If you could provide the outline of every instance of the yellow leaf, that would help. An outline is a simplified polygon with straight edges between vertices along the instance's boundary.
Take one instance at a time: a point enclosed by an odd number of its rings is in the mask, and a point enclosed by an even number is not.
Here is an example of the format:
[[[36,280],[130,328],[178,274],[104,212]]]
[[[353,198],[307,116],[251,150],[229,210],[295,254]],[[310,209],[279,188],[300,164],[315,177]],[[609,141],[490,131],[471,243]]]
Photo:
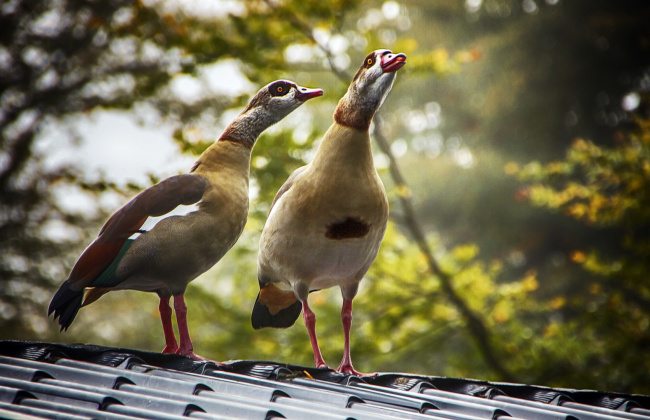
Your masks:
[[[439,49],[434,50],[431,55],[434,61],[441,63],[442,63],[446,62],[449,58],[449,53],[446,49],[442,48],[437,48]]]
[[[404,184],[400,184],[396,186],[396,190],[398,195],[403,198],[409,198],[411,195],[411,191],[409,187]]]
[[[556,335],[560,330],[560,329],[557,323],[553,323],[549,325],[548,325],[545,330],[543,336],[544,334],[544,338],[549,338]]]
[[[453,249],[453,254],[454,258],[462,262],[466,262],[471,260],[477,255],[479,250],[477,245],[473,244],[459,246]]]
[[[529,292],[534,291],[539,287],[539,283],[536,277],[537,274],[536,270],[530,270],[526,273],[526,277],[522,280],[522,284],[524,291]]]
[[[519,166],[516,162],[512,162],[512,161],[507,163],[504,167],[504,172],[508,175],[512,175],[516,174],[519,170]]]
[[[629,181],[626,187],[626,192],[629,193],[639,190],[643,187],[643,179],[640,177],[635,177]]]
[[[492,317],[496,323],[501,324],[509,320],[511,315],[511,309],[509,304],[505,301],[500,301],[495,307]]]
[[[562,296],[558,296],[550,301],[550,305],[552,309],[559,309],[566,305],[566,298]]]
[[[580,251],[573,251],[570,256],[571,261],[572,261],[579,264],[584,263],[586,260],[586,255],[584,252]]]
[[[583,151],[587,150],[588,146],[587,142],[583,139],[579,138],[573,144],[573,148],[578,151]]]
[[[587,212],[588,208],[586,204],[580,203],[576,203],[568,206],[566,210],[567,214],[574,217],[578,219],[584,217]]]

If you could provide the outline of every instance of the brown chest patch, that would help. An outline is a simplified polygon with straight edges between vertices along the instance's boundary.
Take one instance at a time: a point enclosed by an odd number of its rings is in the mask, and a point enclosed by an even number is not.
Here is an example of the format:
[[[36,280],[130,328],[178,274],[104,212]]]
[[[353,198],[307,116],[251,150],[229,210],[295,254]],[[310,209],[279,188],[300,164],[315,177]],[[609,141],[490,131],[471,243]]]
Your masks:
[[[329,239],[339,240],[353,238],[358,238],[366,236],[369,232],[370,228],[370,224],[367,223],[356,217],[349,217],[342,221],[333,223],[328,226],[325,236]]]

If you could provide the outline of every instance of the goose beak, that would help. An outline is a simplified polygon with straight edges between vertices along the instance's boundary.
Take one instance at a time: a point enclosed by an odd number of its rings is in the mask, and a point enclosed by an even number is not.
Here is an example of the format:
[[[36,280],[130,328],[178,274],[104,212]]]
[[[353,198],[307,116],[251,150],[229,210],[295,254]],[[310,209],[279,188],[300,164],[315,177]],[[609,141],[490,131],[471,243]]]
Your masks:
[[[296,86],[295,98],[303,102],[308,100],[312,98],[318,97],[323,95],[323,89],[311,89],[299,86]]]
[[[388,73],[397,71],[406,64],[406,55],[402,53],[396,54],[389,53],[382,56],[381,63],[382,68],[384,73]]]

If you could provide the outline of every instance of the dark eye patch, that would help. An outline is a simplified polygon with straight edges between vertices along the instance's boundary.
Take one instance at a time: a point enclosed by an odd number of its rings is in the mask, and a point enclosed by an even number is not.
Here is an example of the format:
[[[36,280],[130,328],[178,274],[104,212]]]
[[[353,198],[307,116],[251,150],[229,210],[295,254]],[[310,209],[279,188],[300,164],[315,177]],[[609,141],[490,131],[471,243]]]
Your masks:
[[[283,96],[287,94],[291,89],[291,84],[286,82],[280,81],[273,84],[269,87],[269,91],[272,97],[273,96]]]
[[[365,68],[369,68],[373,66],[375,64],[376,60],[374,52],[372,53],[370,53],[364,60],[364,66]]]

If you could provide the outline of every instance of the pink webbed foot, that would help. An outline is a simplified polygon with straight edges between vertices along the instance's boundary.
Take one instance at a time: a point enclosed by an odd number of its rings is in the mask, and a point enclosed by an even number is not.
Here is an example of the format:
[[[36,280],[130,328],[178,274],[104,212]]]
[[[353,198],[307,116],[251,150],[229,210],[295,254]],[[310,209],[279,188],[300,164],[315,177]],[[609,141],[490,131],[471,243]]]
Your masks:
[[[206,358],[197,354],[193,352],[190,352],[183,355],[193,358],[194,360],[201,361],[210,362],[216,364],[216,365],[221,367],[226,366],[225,364],[211,359]]]
[[[360,377],[374,377],[378,375],[378,373],[363,373],[358,371],[350,364],[344,364],[342,363],[337,370],[339,373],[348,374],[354,375]]]
[[[179,350],[178,346],[175,347],[171,346],[166,346],[162,351],[163,354],[178,354]]]
[[[184,352],[179,349],[175,354],[179,354],[187,356],[193,358],[194,360],[201,361],[210,362],[215,364],[220,367],[222,367],[226,366],[226,364],[210,359],[206,358],[195,353],[194,353],[192,349],[191,348],[188,352],[187,350]]]

